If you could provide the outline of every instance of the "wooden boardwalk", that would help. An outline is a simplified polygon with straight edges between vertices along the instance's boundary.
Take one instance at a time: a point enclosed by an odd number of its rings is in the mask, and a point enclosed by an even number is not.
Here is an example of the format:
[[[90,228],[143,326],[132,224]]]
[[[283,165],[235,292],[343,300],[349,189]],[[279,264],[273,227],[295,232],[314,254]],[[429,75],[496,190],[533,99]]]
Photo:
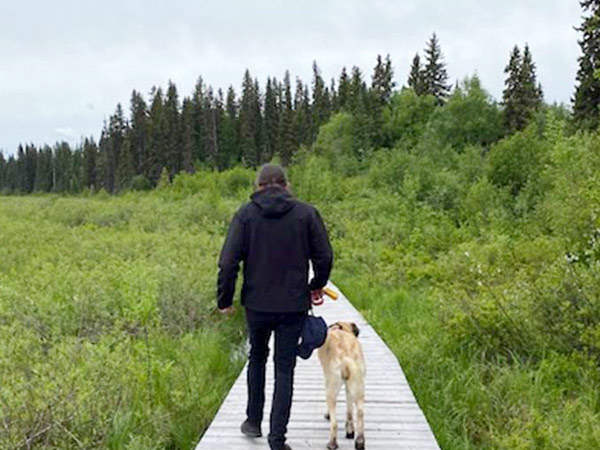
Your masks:
[[[366,363],[365,426],[366,449],[397,450],[412,449],[419,450],[440,449],[421,410],[414,397],[396,357],[372,328],[341,293],[337,302],[327,298],[324,305],[315,308],[315,314],[323,316],[329,325],[337,321],[351,321],[358,325]],[[286,440],[293,450],[325,449],[329,438],[329,422],[324,419],[326,408],[322,370],[315,350],[308,361],[298,358],[295,375],[293,406]],[[195,450],[268,450],[269,417],[273,387],[273,367],[271,350],[267,371],[265,417],[262,425],[263,437],[254,440],[241,435],[240,426],[245,417],[246,395],[246,367],[236,381],[213,421],[197,446]],[[336,411],[338,420],[338,444],[340,450],[354,449],[354,441],[344,438],[344,423],[346,410],[344,389],[341,388]]]

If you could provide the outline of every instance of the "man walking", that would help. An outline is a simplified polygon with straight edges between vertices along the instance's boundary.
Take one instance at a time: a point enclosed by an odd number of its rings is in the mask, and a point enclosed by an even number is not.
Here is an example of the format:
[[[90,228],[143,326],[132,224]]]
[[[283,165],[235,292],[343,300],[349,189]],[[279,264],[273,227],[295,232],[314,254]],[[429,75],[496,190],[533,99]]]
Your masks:
[[[241,430],[247,436],[260,438],[265,398],[265,367],[269,351],[268,344],[271,334],[275,335],[274,361],[275,365],[275,384],[270,419],[269,443],[272,450],[292,450],[285,442],[292,400],[294,370],[296,362],[296,351],[304,319],[310,307],[311,298],[319,299],[331,272],[333,256],[325,227],[317,210],[312,206],[297,200],[291,195],[284,171],[280,166],[267,164],[260,169],[256,182],[256,191],[252,194],[250,202],[239,209],[232,220],[219,260],[218,293],[218,309],[225,314],[234,312],[232,303],[239,266],[242,261],[244,277],[240,302],[245,306],[250,349],[247,377],[248,386],[247,419],[242,423]],[[314,277],[308,281],[309,261],[313,264]]]

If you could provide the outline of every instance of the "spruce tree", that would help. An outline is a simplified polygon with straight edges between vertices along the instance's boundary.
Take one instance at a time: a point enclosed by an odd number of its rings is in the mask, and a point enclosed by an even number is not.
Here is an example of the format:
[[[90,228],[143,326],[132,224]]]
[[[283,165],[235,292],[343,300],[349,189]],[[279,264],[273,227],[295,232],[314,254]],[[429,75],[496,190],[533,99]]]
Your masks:
[[[18,178],[17,171],[17,164],[16,160],[14,156],[10,156],[7,161],[5,169],[5,190],[8,192],[15,192],[17,189],[17,183],[18,185],[17,178]]]
[[[350,95],[350,83],[348,75],[345,67],[343,67],[340,76],[338,84],[338,99],[337,103],[339,111],[347,110],[349,109]]]
[[[588,15],[584,17],[582,25],[578,29],[582,34],[582,38],[579,42],[582,53],[578,60],[579,66],[576,78],[577,83],[573,103],[573,118],[578,127],[584,129],[596,129],[600,123],[600,0],[581,0],[580,4],[582,8]]]
[[[311,111],[308,86],[303,85],[302,81],[297,77],[294,99],[294,128],[296,135],[296,141],[298,145],[309,145],[312,137]]]
[[[219,170],[223,170],[228,167],[230,155],[225,150],[225,145],[224,124],[226,119],[225,102],[223,91],[219,88],[215,99],[214,106],[215,128],[217,144],[216,159],[216,168]]]
[[[413,59],[407,83],[408,87],[412,88],[414,92],[418,95],[424,95],[427,93],[424,68],[422,67],[419,54],[417,52]]]
[[[114,193],[116,185],[116,173],[119,156],[122,144],[128,131],[121,105],[118,104],[114,114],[109,118],[109,122],[104,124],[99,144],[99,152],[97,164],[97,178],[98,184],[110,193]],[[55,182],[55,188],[63,190],[64,186],[60,185],[57,187]],[[55,156],[57,151],[55,148]]]
[[[338,99],[338,94],[335,83],[335,79],[333,78],[332,77],[329,89],[330,97],[330,105],[329,114],[331,114],[339,110]]]
[[[281,107],[281,118],[279,126],[279,152],[283,166],[290,164],[297,145],[296,142],[297,140],[294,128],[294,114],[291,90],[291,85],[289,72],[287,70],[284,77],[283,90],[283,101]]]
[[[319,128],[328,118],[329,100],[326,91],[325,85],[320,73],[317,63],[314,60],[313,65],[312,98],[312,126],[313,124],[312,136],[313,142],[318,132]]]
[[[30,145],[26,145],[25,152],[25,184],[24,188],[25,192],[30,193],[34,191],[35,182],[37,165],[37,150],[33,144],[28,144]]]
[[[203,108],[205,115],[205,120],[204,124],[205,132],[205,148],[204,152],[206,156],[206,162],[210,167],[217,168],[218,166],[218,159],[219,149],[218,134],[217,130],[219,126],[219,118],[217,112],[217,101],[214,95],[212,87],[208,86],[204,97]]]
[[[26,181],[25,158],[25,151],[22,145],[20,144],[17,150],[17,155],[15,164],[16,186],[16,191],[19,193],[26,193],[26,187],[27,181]]]
[[[259,150],[257,147],[256,136],[259,129],[258,124],[259,116],[258,118],[256,105],[258,101],[255,85],[247,68],[243,78],[242,89],[242,93],[240,105],[240,145],[242,161],[248,167],[256,168],[260,163]]]
[[[517,46],[514,47],[510,56],[509,62],[505,69],[507,76],[503,93],[503,104],[504,108],[503,113],[504,127],[507,133],[512,133],[525,128],[533,116],[535,111],[542,105],[542,91],[536,79],[535,66],[532,59],[530,50],[526,44],[523,54]]]
[[[40,190],[47,192],[52,192],[54,188],[56,176],[55,161],[53,149],[48,145],[44,145],[42,152],[44,155],[44,165],[47,172],[47,177],[44,179],[40,173],[40,179],[44,180]]]
[[[50,192],[52,189],[53,157],[51,147],[44,145],[44,147],[39,150],[36,160],[36,169],[34,185],[34,191],[39,192]]]
[[[121,146],[116,173],[115,186],[115,192],[121,192],[130,188],[133,179],[135,175],[135,166],[132,152],[131,151],[131,145],[128,139],[125,138]]]
[[[325,123],[328,119],[330,117],[333,105],[332,104],[332,94],[329,88],[330,87],[325,87],[323,96],[324,102],[323,106],[324,106],[325,117],[325,121],[322,123]]]
[[[165,156],[167,152],[168,126],[164,109],[163,95],[161,88],[153,88],[152,95],[152,99],[149,116],[148,145],[148,150],[145,175],[154,187],[158,182],[162,171],[166,166],[167,162]]]
[[[73,150],[72,155],[72,168],[70,184],[70,191],[74,193],[80,192],[82,188],[83,170],[83,155],[82,146],[80,145]]]
[[[108,133],[108,141],[106,149],[107,153],[106,154],[106,181],[105,186],[109,193],[115,193],[117,186],[117,180],[116,176],[117,166],[122,146],[127,132],[127,124],[126,124],[121,105],[117,103],[117,107],[114,114],[109,118]]]
[[[221,133],[221,146],[224,157],[224,167],[229,168],[240,161],[240,155],[238,145],[238,107],[236,99],[236,95],[233,87],[229,86],[226,97],[225,104],[225,113]]]
[[[282,108],[284,101],[284,91],[283,84],[273,77],[272,83],[275,94],[276,100],[276,105],[278,120],[279,121],[281,120]],[[263,117],[263,131],[264,129],[264,125],[265,121]]]
[[[389,54],[387,54],[385,62],[384,62],[379,54],[377,58],[377,63],[374,69],[372,80],[371,91],[375,107],[381,107],[389,102],[395,84],[393,81],[393,70]]]
[[[167,167],[171,178],[182,169],[183,156],[182,143],[181,139],[182,135],[179,98],[177,89],[174,83],[169,80],[164,108],[167,131],[166,145],[167,145],[165,158]]]
[[[349,106],[353,116],[353,146],[355,151],[360,152],[372,146],[372,135],[373,125],[372,127],[373,112],[366,84],[363,78],[362,73],[358,67],[354,66],[351,73]]]
[[[435,97],[438,105],[443,105],[451,87],[447,84],[448,78],[446,69],[446,65],[443,61],[443,57],[437,36],[434,32],[425,49],[426,61],[424,69],[424,80],[425,92]]]
[[[108,145],[109,141],[108,132],[108,126],[105,120],[103,127],[101,131],[99,140],[98,145],[98,152],[96,160],[96,178],[97,188],[107,190],[106,185],[106,176]]]
[[[254,112],[256,119],[255,142],[255,146],[257,150],[257,160],[259,164],[266,162],[265,158],[262,154],[263,144],[263,133],[264,123],[262,111],[263,111],[263,101],[261,92],[258,80],[256,78],[254,81],[254,89],[253,104]]]
[[[503,104],[504,108],[503,112],[505,129],[510,132],[518,129],[522,126],[520,118],[521,114],[518,101],[519,95],[519,90],[520,72],[522,64],[522,57],[519,49],[516,45],[511,52],[509,62],[504,71],[506,75],[505,86],[503,93]]]
[[[182,106],[181,120],[182,124],[182,170],[188,173],[194,173],[194,152],[195,148],[194,131],[194,106],[192,100],[187,97],[183,99]]]
[[[366,103],[367,91],[366,84],[363,80],[363,76],[361,70],[357,66],[353,66],[351,73],[351,76],[349,86],[349,99],[348,103],[349,109],[353,113],[359,110],[363,111],[367,111]]]
[[[206,162],[205,146],[206,136],[206,113],[204,110],[205,98],[205,94],[204,92],[205,88],[202,77],[199,77],[196,83],[193,96],[192,97],[192,101],[194,112],[194,132],[195,150],[193,159],[202,163]]]
[[[526,44],[524,48],[523,55],[522,64],[520,72],[520,85],[523,92],[524,100],[526,106],[528,110],[532,111],[540,107],[543,101],[543,93],[541,85],[537,80],[536,69],[535,63],[533,61],[529,46]]]
[[[279,148],[279,127],[280,117],[276,86],[274,86],[272,80],[268,77],[265,91],[264,110],[264,125],[263,129],[264,133],[263,141],[264,149],[263,151],[265,160],[270,161]]]
[[[97,181],[97,162],[98,150],[93,138],[85,138],[83,146],[83,165],[82,186],[94,190],[98,188]]]
[[[224,145],[225,141],[223,132],[224,122],[226,118],[225,105],[225,98],[222,89],[218,88],[214,104],[215,129],[217,146],[216,151],[216,168],[219,170],[223,170],[228,167],[229,159],[229,155],[224,150]]]
[[[134,90],[131,96],[131,101],[130,112],[131,116],[130,123],[130,128],[128,132],[128,137],[131,147],[131,152],[134,164],[136,174],[141,174],[145,172],[146,168],[146,164],[148,140],[148,107],[144,99],[141,94]]]
[[[366,101],[367,120],[369,129],[368,133],[372,140],[371,145],[376,147],[382,145],[383,135],[383,120],[382,113],[384,106],[389,103],[395,84],[393,81],[393,71],[389,54],[384,61],[379,54],[376,65],[373,70],[372,81]]]
[[[65,142],[57,143],[54,149],[54,177],[53,188],[54,192],[68,192],[71,190],[73,173],[72,158],[72,152],[69,144]]]

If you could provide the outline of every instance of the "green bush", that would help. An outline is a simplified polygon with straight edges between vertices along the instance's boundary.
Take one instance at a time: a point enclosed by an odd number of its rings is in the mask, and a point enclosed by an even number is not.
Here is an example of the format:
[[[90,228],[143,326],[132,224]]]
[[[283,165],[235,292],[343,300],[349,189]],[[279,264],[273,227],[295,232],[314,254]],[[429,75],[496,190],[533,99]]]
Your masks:
[[[417,144],[424,133],[428,122],[435,109],[435,98],[432,96],[419,96],[411,89],[403,89],[393,95],[388,106],[386,106],[382,114],[383,122],[383,129],[384,141],[388,147],[402,146],[409,148]]]
[[[445,106],[434,111],[427,125],[427,134],[444,145],[449,145],[459,151],[469,145],[475,145],[488,146],[498,140],[502,135],[502,117],[499,108],[483,88],[477,76],[473,76],[464,80],[452,93]]]
[[[524,131],[518,132],[494,145],[491,149],[488,158],[488,176],[491,182],[500,187],[507,187],[514,197],[530,182],[539,174],[543,166],[545,155],[545,143],[538,136],[534,127],[530,126]]]
[[[131,185],[131,190],[138,191],[144,191],[149,190],[153,187],[149,179],[143,175],[137,175],[132,178]]]

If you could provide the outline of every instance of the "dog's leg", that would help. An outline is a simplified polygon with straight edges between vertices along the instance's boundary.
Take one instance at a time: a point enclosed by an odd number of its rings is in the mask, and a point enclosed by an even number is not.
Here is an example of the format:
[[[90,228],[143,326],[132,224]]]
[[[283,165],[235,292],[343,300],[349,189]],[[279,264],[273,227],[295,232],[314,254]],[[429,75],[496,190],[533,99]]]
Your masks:
[[[334,450],[338,448],[337,441],[337,433],[338,427],[336,415],[336,401],[339,390],[341,386],[341,377],[336,377],[328,380],[326,388],[326,397],[328,410],[328,414],[330,419],[330,439],[326,447],[330,450]]]
[[[329,390],[329,383],[328,379],[325,380],[325,385],[326,401],[327,403],[327,397]],[[330,415],[328,407],[327,406],[327,410],[325,414],[324,413],[324,418],[328,421],[330,421]]]
[[[362,450],[365,448],[364,425],[364,378],[357,373],[357,376],[351,378],[347,381],[349,390],[354,403],[356,404],[356,417],[357,421],[355,446],[356,450]]]
[[[356,402],[357,408],[357,437],[355,442],[355,446],[356,450],[364,450],[365,446],[364,425],[364,395],[361,395]]]
[[[353,439],[354,437],[353,411],[354,407],[354,401],[347,381],[345,385],[346,395],[346,400],[347,410],[345,427],[346,435],[346,439]]]

